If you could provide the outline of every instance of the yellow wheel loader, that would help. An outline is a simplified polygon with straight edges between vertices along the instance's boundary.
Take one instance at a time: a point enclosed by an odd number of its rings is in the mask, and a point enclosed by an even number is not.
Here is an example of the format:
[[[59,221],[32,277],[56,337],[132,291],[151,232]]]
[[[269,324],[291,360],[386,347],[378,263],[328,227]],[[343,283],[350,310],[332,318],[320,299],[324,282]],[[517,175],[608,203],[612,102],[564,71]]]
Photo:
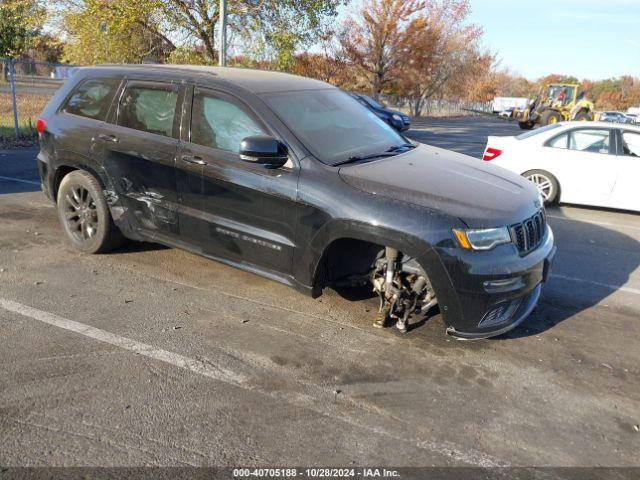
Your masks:
[[[593,121],[595,116],[593,103],[584,98],[584,92],[580,92],[578,84],[551,84],[531,101],[527,108],[514,110],[512,116],[518,121],[520,128],[527,130],[532,129],[537,124],[543,126],[569,120],[580,121]]]

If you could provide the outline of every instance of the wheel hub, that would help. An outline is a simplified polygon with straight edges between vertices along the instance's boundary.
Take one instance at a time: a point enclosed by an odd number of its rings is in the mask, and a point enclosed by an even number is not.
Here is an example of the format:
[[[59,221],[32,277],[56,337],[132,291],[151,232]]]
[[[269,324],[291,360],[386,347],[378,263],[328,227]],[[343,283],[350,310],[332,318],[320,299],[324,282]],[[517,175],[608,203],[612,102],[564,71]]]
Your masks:
[[[72,188],[70,192],[64,197],[65,207],[65,214],[67,227],[72,236],[79,242],[85,242],[89,240],[96,234],[98,226],[98,219],[95,202],[87,189],[81,186],[77,186]]]
[[[542,196],[546,202],[551,196],[553,192],[553,185],[550,179],[544,175],[536,173],[528,176],[526,178],[536,185]]]

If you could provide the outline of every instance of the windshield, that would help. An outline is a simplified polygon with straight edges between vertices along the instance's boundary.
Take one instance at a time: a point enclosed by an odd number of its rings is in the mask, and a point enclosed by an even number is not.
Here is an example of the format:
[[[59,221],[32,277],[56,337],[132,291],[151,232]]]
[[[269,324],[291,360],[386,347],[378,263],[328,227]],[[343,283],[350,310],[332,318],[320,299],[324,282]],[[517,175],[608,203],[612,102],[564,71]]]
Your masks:
[[[336,89],[271,93],[264,96],[266,102],[295,135],[311,152],[314,156],[324,163],[331,165],[337,164],[354,157],[362,157],[405,145],[406,141],[396,131],[348,94]]]
[[[376,101],[370,97],[366,95],[361,95],[364,100],[370,105],[375,108],[381,109],[385,109],[386,107],[380,103]]]
[[[552,124],[529,131],[516,136],[516,139],[521,140],[528,138],[532,136],[552,130],[561,126],[561,124],[557,123],[556,124]]]

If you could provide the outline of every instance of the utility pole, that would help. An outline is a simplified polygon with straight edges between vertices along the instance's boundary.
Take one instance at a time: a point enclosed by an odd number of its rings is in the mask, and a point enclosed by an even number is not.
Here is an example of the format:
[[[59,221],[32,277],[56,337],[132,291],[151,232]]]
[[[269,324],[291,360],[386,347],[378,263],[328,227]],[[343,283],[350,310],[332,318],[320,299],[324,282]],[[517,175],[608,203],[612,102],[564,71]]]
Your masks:
[[[14,74],[15,73],[14,62],[15,62],[13,58],[8,58],[9,66],[10,88],[12,99],[13,117],[15,134],[16,138],[20,138],[20,131],[19,127],[17,106],[16,93]]]
[[[219,16],[220,20],[219,31],[219,66],[226,66],[226,17],[227,13],[226,8],[227,4],[226,0],[220,0],[220,11]]]

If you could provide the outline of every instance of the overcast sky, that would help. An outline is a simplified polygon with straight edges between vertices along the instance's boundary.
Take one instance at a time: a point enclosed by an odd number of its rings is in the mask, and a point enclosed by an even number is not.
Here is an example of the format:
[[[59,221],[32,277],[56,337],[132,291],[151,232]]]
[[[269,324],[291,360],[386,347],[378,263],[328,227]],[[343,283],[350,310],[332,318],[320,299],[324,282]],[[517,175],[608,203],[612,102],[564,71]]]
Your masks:
[[[640,0],[470,0],[472,11],[471,20],[484,28],[483,44],[501,58],[503,66],[528,78],[535,78],[552,73],[575,75],[579,78],[602,79],[627,74],[640,77]],[[362,0],[353,0],[349,10],[359,5]]]

